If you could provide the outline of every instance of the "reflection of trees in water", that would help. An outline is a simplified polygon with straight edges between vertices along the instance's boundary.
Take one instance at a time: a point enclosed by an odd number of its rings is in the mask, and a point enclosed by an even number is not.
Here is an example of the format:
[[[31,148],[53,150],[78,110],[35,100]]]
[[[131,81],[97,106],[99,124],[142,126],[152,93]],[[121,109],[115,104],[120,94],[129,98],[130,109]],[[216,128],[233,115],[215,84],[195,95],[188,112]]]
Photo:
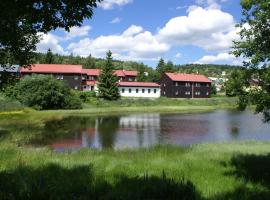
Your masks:
[[[49,144],[55,141],[57,141],[63,139],[81,139],[81,135],[83,131],[90,127],[95,127],[95,118],[91,117],[77,117],[73,116],[75,117],[67,117],[63,119],[59,120],[52,120],[45,122],[45,125],[42,132],[40,136],[34,139],[33,143],[44,144]]]
[[[108,117],[98,118],[98,133],[100,143],[103,149],[104,148],[113,148],[115,143],[116,135],[117,130],[119,129],[119,125],[120,117],[114,116],[110,117]]]

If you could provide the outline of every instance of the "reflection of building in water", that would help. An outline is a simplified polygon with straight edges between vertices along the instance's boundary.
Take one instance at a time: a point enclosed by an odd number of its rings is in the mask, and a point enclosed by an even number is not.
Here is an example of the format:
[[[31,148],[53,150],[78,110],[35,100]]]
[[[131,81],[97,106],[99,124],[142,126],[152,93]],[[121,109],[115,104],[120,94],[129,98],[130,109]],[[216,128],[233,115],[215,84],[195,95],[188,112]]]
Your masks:
[[[158,137],[160,133],[160,114],[135,114],[133,115],[125,116],[120,118],[120,122],[119,129],[117,137],[117,143],[115,147],[117,148],[130,147],[145,147],[153,145],[158,143],[159,142]]]
[[[189,115],[185,115],[181,116],[177,115],[174,117],[165,115],[161,117],[162,125],[162,134],[164,139],[165,137],[168,143],[176,144],[187,145],[201,141],[204,137],[206,137],[209,131],[209,121],[204,119],[197,118],[193,116],[191,118]]]

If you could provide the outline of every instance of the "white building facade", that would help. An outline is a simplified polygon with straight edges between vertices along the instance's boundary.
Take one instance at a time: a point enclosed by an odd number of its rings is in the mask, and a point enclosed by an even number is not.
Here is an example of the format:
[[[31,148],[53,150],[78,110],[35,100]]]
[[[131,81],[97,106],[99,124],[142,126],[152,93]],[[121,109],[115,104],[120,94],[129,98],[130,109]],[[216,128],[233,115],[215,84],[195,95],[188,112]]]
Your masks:
[[[119,85],[119,92],[122,98],[123,97],[127,97],[144,98],[159,98],[161,93],[160,92],[160,85],[156,83],[148,82],[120,82]]]

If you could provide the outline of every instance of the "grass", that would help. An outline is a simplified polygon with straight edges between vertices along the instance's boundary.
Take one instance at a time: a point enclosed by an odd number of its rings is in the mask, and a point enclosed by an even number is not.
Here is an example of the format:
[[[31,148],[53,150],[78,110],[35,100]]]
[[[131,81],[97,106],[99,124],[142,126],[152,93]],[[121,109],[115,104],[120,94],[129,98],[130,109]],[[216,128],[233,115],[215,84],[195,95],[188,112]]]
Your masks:
[[[270,185],[269,169],[270,159],[270,143],[264,142],[245,142],[240,143],[205,144],[193,146],[189,148],[182,148],[170,146],[159,146],[148,149],[113,151],[99,151],[84,149],[78,152],[56,153],[49,149],[36,149],[20,147],[10,143],[2,143],[0,149],[0,199],[7,199],[122,199],[218,199],[270,199]]]

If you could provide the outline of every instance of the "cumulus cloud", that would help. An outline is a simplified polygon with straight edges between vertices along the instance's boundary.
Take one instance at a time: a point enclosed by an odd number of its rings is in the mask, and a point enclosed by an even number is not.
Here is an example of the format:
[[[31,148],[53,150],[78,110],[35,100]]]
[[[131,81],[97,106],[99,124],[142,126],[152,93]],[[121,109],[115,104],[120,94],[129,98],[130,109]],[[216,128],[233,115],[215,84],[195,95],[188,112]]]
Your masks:
[[[105,10],[113,9],[116,6],[123,6],[127,4],[129,4],[133,2],[133,0],[103,0],[100,4],[99,2],[99,6]]]
[[[225,50],[229,49],[232,45],[232,40],[237,38],[235,27],[234,17],[228,13],[222,11],[218,9],[205,9],[201,7],[195,7],[188,11],[188,16],[181,16],[173,18],[162,28],[159,30],[158,37],[160,41],[168,43],[174,45],[184,45],[189,44],[200,47],[207,50]]]
[[[44,53],[47,52],[48,49],[51,49],[53,53],[57,53],[63,55],[69,54],[68,53],[68,52],[64,50],[62,46],[59,43],[60,38],[53,34],[50,33],[46,34],[39,34],[41,38],[40,42],[37,45],[37,51],[40,52]]]
[[[71,51],[76,55],[87,56],[91,53],[93,56],[100,57],[104,57],[105,53],[110,49],[118,59],[123,58],[126,60],[128,59],[133,60],[147,60],[156,59],[166,53],[170,48],[169,44],[163,43],[158,41],[152,33],[148,31],[144,31],[142,27],[138,26],[132,25],[120,35],[116,35],[100,36],[94,39],[87,38],[83,39],[76,43],[72,43],[67,47]]]
[[[176,52],[175,58],[181,58],[182,54],[178,52],[177,54]]]
[[[115,18],[111,21],[109,22],[112,24],[116,24],[121,22],[121,18],[117,17]]]
[[[226,52],[224,53],[220,53],[216,55],[210,55],[204,56],[194,63],[199,64],[208,64],[222,61],[223,62],[227,62],[234,65],[242,65],[243,59],[241,58],[237,58],[233,55]]]
[[[77,26],[70,28],[70,31],[69,32],[65,32],[66,34],[65,40],[66,39],[71,39],[76,37],[80,37],[87,36],[90,30],[91,30],[91,26],[87,25],[85,26],[77,27]]]

